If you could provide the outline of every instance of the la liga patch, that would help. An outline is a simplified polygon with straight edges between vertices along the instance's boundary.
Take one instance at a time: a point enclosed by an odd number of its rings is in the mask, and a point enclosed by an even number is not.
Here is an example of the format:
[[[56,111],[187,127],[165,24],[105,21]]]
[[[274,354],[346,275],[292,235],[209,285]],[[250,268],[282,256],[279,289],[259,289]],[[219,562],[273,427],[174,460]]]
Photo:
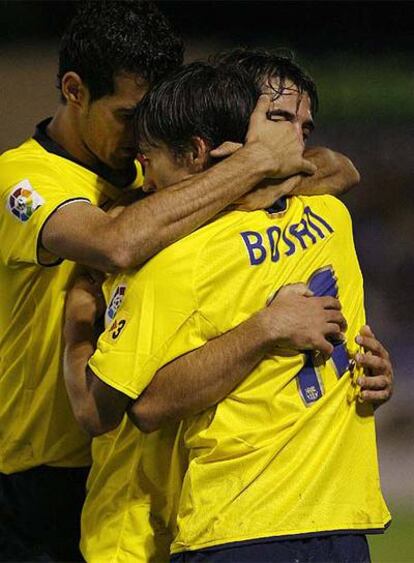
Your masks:
[[[28,221],[35,211],[44,204],[44,200],[32,187],[28,179],[23,180],[13,187],[7,201],[7,208],[11,214],[13,214],[19,221],[24,222]]]
[[[126,285],[122,284],[117,286],[112,295],[108,306],[106,310],[105,319],[105,326],[108,326],[115,316],[124,299],[126,289]]]

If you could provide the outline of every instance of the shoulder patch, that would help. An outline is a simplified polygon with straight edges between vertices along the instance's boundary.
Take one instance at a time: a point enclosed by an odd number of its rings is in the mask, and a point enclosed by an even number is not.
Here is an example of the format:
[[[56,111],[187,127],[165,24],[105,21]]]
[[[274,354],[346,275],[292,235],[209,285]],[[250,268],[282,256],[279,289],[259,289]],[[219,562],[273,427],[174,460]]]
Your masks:
[[[11,214],[15,216],[19,221],[24,222],[28,221],[35,211],[44,204],[44,200],[32,187],[28,179],[23,180],[13,187],[7,200],[7,208]]]
[[[106,310],[105,317],[105,326],[107,326],[111,323],[123,301],[125,294],[126,288],[126,284],[119,284],[115,289],[112,294],[109,304]]]

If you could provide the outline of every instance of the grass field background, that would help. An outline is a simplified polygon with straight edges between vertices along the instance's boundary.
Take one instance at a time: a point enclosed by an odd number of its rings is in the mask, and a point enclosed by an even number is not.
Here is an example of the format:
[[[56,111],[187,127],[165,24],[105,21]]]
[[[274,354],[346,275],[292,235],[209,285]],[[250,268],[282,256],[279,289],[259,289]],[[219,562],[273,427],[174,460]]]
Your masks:
[[[391,525],[384,535],[370,536],[369,538],[372,560],[373,563],[414,563],[414,507],[399,505],[393,506],[392,502],[388,502],[393,519]]]

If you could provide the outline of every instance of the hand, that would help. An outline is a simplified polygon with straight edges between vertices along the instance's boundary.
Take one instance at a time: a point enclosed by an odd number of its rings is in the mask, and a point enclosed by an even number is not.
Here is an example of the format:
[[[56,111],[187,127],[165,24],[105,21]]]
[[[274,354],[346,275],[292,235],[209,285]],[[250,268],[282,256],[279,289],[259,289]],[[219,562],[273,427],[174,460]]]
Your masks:
[[[274,352],[275,348],[284,348],[302,351],[307,350],[318,350],[326,356],[332,355],[333,346],[329,339],[339,340],[346,329],[346,321],[340,311],[341,307],[339,300],[332,297],[313,297],[311,292],[305,284],[295,284],[286,286],[279,290],[266,309],[260,312],[263,327],[267,334],[270,349]]]
[[[257,188],[243,196],[233,204],[232,209],[247,211],[252,211],[266,209],[274,204],[277,200],[283,196],[288,195],[298,186],[302,178],[300,174],[284,180],[268,179],[265,180],[260,183]]]
[[[304,145],[291,122],[285,121],[273,122],[266,117],[270,107],[271,99],[269,95],[261,95],[251,116],[245,144],[243,148],[249,150],[253,155],[256,161],[261,163],[266,169],[266,177],[279,178],[286,178],[299,173],[312,174],[316,171],[316,166],[303,158]]]
[[[356,338],[356,342],[364,348],[364,354],[358,353],[355,358],[357,364],[363,368],[365,375],[357,380],[361,388],[361,398],[377,407],[389,400],[391,398],[393,390],[393,370],[389,354],[380,342],[376,338],[370,327],[366,325],[362,327],[359,334]]]
[[[305,158],[314,164],[318,168],[313,178],[316,183],[311,186],[314,193],[328,193],[334,195],[345,193],[360,182],[360,174],[349,158],[342,154],[329,149],[325,147],[307,147],[304,152]],[[309,193],[310,186],[307,185],[306,178],[302,176],[302,180],[295,193]]]

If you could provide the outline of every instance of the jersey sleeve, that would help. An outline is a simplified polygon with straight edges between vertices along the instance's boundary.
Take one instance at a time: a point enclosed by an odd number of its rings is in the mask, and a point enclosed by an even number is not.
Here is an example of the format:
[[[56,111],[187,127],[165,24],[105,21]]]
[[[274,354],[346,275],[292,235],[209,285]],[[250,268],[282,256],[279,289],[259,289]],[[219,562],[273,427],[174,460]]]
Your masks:
[[[186,266],[177,266],[167,271],[151,267],[158,259],[155,258],[137,274],[133,284],[120,284],[114,289],[107,311],[107,327],[98,340],[97,349],[89,362],[89,367],[104,382],[132,398],[137,398],[160,368],[180,356],[203,345],[207,340],[217,335],[215,327],[198,311],[191,281],[191,261],[186,261]],[[114,315],[113,307],[123,291],[124,299]]]
[[[42,230],[49,217],[58,209],[64,205],[76,201],[90,201],[82,196],[76,197],[76,192],[70,191],[59,183],[59,178],[56,171],[37,173],[24,172],[17,178],[7,173],[7,165],[0,175],[0,239],[2,243],[0,247],[0,257],[4,264],[11,266],[21,263],[48,265],[53,265],[60,262],[59,258],[44,252],[40,254],[41,249],[40,242]]]

